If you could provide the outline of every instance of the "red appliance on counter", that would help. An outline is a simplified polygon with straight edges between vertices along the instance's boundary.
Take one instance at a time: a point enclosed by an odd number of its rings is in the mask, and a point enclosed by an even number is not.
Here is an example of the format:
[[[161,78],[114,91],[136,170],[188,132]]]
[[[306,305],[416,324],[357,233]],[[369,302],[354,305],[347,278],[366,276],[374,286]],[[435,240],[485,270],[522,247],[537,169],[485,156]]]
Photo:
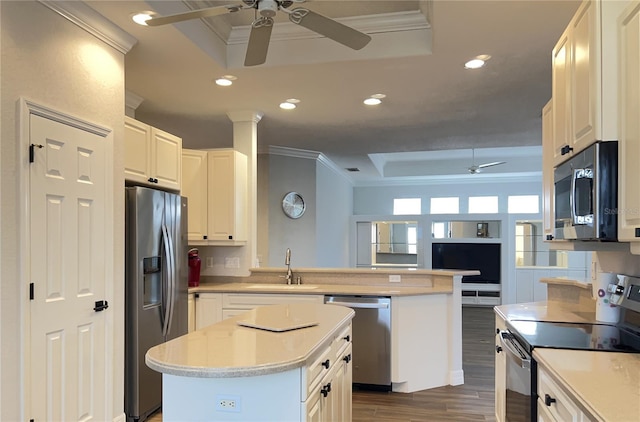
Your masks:
[[[199,256],[199,252],[197,248],[193,248],[188,251],[188,264],[189,268],[188,281],[188,287],[198,287],[199,285],[200,278],[201,260]]]

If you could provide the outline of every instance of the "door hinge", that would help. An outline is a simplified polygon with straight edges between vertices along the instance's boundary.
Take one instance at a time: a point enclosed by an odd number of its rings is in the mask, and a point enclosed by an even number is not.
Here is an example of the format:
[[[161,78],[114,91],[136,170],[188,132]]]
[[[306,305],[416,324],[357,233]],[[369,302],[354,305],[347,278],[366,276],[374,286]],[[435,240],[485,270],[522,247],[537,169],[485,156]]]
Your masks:
[[[43,145],[39,144],[30,144],[29,149],[29,163],[33,163],[35,160],[35,149],[36,147],[40,149],[43,148]]]
[[[30,300],[34,300],[34,283],[30,283],[29,288],[29,298]]]

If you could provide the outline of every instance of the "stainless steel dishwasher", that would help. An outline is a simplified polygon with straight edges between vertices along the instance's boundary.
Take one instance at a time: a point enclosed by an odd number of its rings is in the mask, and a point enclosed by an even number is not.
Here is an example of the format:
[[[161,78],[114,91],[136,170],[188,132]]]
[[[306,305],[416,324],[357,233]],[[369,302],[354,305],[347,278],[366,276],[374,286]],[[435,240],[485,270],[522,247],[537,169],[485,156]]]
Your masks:
[[[335,296],[325,296],[325,303],[345,306],[353,309],[355,313],[352,323],[353,384],[361,387],[379,390],[391,390],[391,339],[390,335],[391,311],[391,302],[390,297],[354,296]]]

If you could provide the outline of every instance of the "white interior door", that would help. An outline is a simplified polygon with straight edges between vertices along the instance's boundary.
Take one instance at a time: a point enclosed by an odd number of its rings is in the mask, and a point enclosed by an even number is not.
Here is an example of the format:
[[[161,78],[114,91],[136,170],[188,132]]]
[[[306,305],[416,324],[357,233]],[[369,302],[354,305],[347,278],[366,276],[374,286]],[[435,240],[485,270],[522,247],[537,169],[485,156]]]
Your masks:
[[[105,299],[105,238],[114,223],[105,221],[105,160],[107,148],[104,137],[32,114],[29,121],[30,143],[34,145],[34,161],[30,166],[30,280],[33,285],[33,299],[30,303],[30,375],[31,417],[37,421],[106,420],[106,380],[105,316],[111,310],[95,311],[96,302]]]

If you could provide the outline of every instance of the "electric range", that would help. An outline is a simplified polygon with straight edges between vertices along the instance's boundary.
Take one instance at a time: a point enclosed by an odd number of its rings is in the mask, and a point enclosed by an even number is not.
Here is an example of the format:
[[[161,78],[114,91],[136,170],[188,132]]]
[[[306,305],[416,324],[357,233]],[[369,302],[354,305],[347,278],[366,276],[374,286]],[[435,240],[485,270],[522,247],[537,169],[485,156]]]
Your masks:
[[[505,352],[506,357],[506,379],[505,404],[506,420],[512,422],[519,421],[528,422],[537,420],[537,364],[533,356],[533,349],[538,348],[549,348],[609,352],[640,353],[640,327],[625,322],[618,324],[592,323],[571,323],[555,321],[506,320],[507,330],[499,332],[500,342],[496,349],[497,353]],[[610,302],[624,309],[640,313],[640,278],[618,275],[618,284],[611,284],[607,289],[611,293]]]

